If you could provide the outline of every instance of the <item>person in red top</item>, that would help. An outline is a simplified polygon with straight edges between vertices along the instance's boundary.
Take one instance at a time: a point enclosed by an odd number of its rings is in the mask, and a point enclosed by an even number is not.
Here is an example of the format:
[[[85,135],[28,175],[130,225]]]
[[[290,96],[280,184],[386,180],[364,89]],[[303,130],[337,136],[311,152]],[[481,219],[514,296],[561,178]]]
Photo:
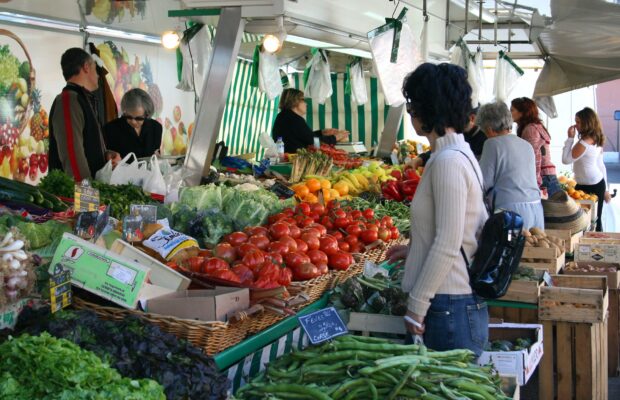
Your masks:
[[[525,140],[531,144],[535,153],[537,183],[541,189],[546,189],[547,193],[549,197],[561,189],[556,174],[556,169],[554,165],[551,161],[550,146],[550,142],[551,138],[549,133],[542,123],[542,121],[539,117],[538,108],[536,104],[532,99],[525,97],[512,99],[510,109],[513,119],[518,125],[517,132],[517,136]]]

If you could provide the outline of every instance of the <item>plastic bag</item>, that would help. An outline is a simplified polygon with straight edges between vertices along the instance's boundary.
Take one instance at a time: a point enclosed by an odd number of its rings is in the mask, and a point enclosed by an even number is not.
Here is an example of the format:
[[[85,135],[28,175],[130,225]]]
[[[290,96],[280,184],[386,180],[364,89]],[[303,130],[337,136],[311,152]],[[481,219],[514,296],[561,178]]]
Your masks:
[[[523,75],[523,71],[506,55],[501,50],[498,54],[496,61],[496,67],[494,79],[494,93],[495,101],[507,101],[511,92],[514,88],[519,78]]]
[[[138,160],[134,153],[129,153],[122,159],[114,169],[111,175],[109,183],[113,185],[121,185],[130,183],[142,187],[142,184],[148,172],[146,168],[146,163],[137,161],[129,162],[131,158]]]
[[[278,58],[275,54],[262,51],[259,55],[259,89],[266,94],[269,100],[273,100],[282,93],[283,89],[279,68]]]
[[[427,62],[429,58],[428,41],[428,18],[427,16],[424,20],[423,27],[420,36],[420,56],[421,62]]]
[[[178,201],[179,197],[179,192],[180,188],[184,185],[184,180],[194,174],[184,167],[182,167],[164,176],[164,179],[166,187],[166,191],[164,200],[164,204],[170,204]]]
[[[319,104],[324,104],[325,102],[333,93],[329,62],[323,50],[317,50],[309,62],[307,68],[309,68],[309,73],[305,88],[305,95]]]
[[[179,46],[183,59],[181,79],[175,88],[185,91],[194,91],[195,87],[194,82],[198,87],[195,89],[200,89],[207,72],[212,51],[210,40],[206,27],[203,27],[188,40],[182,40]]]
[[[610,203],[604,203],[603,205],[602,214],[601,219],[602,217],[603,231],[606,232],[620,232],[620,206],[618,203],[619,200],[612,199]],[[601,199],[600,201],[605,201]]]
[[[111,179],[112,174],[114,169],[111,160],[110,160],[104,165],[105,166],[95,173],[95,178],[96,180],[104,183],[109,184]]]
[[[157,156],[153,155],[150,160],[149,164],[150,168],[142,186],[144,190],[148,192],[162,195],[166,195],[166,184],[162,173],[160,169],[159,161]]]
[[[278,155],[277,146],[274,141],[272,137],[266,132],[264,132],[260,135],[259,140],[261,145],[265,151],[263,157],[269,159],[277,159]]]
[[[356,105],[362,105],[368,103],[368,97],[366,83],[361,62],[358,62],[351,65],[350,69],[351,91],[351,98]]]
[[[488,102],[488,96],[486,92],[486,82],[484,76],[482,52],[478,50],[473,58],[469,57],[467,70],[468,74],[468,81],[472,89],[472,107],[477,107]]]
[[[420,63],[419,44],[417,40],[412,33],[407,23],[403,23],[401,31],[396,63],[391,63],[391,56],[394,33],[394,29],[390,29],[375,36],[369,39],[370,46],[373,57],[374,68],[377,74],[381,87],[382,91],[385,95],[385,101],[387,105],[394,106],[399,105],[405,102],[402,92],[403,81],[407,74],[414,70],[416,66]]]

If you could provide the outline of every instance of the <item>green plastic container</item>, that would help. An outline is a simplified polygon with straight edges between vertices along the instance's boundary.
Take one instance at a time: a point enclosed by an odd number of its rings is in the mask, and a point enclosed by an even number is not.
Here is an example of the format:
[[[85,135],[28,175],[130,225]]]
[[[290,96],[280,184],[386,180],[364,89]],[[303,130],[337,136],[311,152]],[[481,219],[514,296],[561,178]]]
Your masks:
[[[278,164],[272,165],[268,168],[273,171],[274,171],[283,175],[290,176],[292,171],[292,164],[290,163],[281,163],[283,164]]]

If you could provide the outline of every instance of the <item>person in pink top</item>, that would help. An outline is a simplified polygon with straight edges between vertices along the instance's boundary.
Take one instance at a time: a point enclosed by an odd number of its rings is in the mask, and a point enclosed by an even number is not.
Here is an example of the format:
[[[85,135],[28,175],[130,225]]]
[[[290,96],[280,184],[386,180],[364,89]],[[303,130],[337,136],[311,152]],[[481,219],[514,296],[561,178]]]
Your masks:
[[[538,108],[536,104],[532,99],[525,97],[512,99],[510,110],[513,118],[517,125],[517,136],[525,140],[531,144],[535,153],[537,182],[541,190],[545,188],[549,197],[561,189],[556,174],[556,169],[554,165],[551,161],[550,146],[550,135],[539,117]]]

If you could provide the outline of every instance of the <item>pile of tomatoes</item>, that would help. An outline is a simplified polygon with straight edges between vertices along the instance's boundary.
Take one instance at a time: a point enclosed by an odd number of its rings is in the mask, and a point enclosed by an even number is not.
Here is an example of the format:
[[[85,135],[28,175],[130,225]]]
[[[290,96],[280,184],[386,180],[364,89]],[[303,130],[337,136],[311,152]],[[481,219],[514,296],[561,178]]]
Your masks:
[[[269,217],[269,223],[265,226],[248,227],[242,232],[234,232],[224,237],[224,241],[220,243],[213,249],[212,254],[202,257],[194,257],[187,262],[186,266],[193,271],[249,287],[260,288],[270,288],[289,285],[293,281],[303,281],[315,278],[334,270],[346,270],[355,262],[352,253],[362,253],[366,246],[379,240],[386,241],[399,238],[399,231],[393,224],[391,217],[384,217],[380,220],[375,220],[372,208],[363,211],[342,209],[338,202],[332,201],[328,205],[301,203],[294,208],[288,208],[279,213]]]

